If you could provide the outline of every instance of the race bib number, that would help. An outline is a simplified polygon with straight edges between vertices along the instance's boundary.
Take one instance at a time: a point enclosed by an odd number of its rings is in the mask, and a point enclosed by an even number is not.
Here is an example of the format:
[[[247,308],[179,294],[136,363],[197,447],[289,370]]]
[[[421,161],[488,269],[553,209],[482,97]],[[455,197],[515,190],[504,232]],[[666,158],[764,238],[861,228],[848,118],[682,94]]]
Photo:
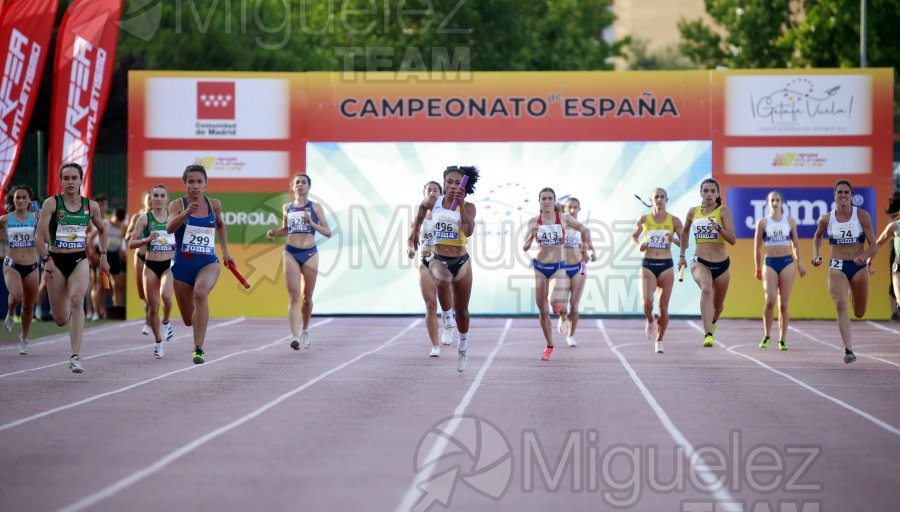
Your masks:
[[[12,227],[8,229],[8,246],[11,248],[20,248],[33,247],[35,246],[34,233],[34,228],[25,226],[26,227]]]
[[[214,255],[215,232],[215,228],[209,227],[187,225],[185,231],[181,251],[187,253],[210,255]]]
[[[536,238],[540,246],[555,246],[563,244],[562,233],[562,226],[558,224],[554,224],[552,225],[540,225],[538,226]]]
[[[840,270],[842,270],[844,261],[842,260],[835,259],[831,259],[830,262],[830,268]]]
[[[61,249],[86,249],[86,226],[62,225],[58,225],[56,233],[54,246]]]
[[[292,211],[287,214],[288,234],[303,233],[311,233],[313,230],[309,223],[308,211]]]
[[[430,248],[435,244],[434,221],[427,219],[423,221],[421,228],[420,245],[424,249],[431,250]]]
[[[666,230],[651,230],[647,232],[646,247],[656,249],[669,249],[669,232]]]
[[[859,243],[861,234],[857,228],[857,224],[850,222],[846,222],[844,223],[834,223],[832,231],[832,236],[833,244],[841,245],[846,244],[854,244]]]
[[[708,218],[701,218],[694,226],[694,235],[696,240],[718,240],[719,235],[717,230],[714,227],[717,221],[716,217],[710,217]]]
[[[566,239],[565,244],[566,248],[577,249],[582,249],[582,243],[581,232],[573,230],[568,231],[566,234]]]
[[[163,252],[174,251],[174,234],[170,234],[163,230],[158,230],[151,233],[157,234],[157,238],[151,241],[147,249],[149,252]]]
[[[449,216],[440,216],[440,217],[433,219],[434,225],[433,229],[435,244],[441,240],[459,240],[459,219]]]

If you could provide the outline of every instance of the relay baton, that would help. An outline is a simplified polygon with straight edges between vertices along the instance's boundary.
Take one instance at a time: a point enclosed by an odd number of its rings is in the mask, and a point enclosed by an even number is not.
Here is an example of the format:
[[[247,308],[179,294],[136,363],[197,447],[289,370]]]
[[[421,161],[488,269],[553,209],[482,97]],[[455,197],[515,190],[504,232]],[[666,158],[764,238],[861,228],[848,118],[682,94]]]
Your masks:
[[[230,270],[245,289],[250,289],[250,283],[246,279],[240,272],[236,267],[233,261],[229,260],[226,265],[229,270]]]
[[[468,175],[464,175],[460,183],[459,187],[463,190],[465,196],[465,190],[467,183],[468,179]],[[455,211],[458,205],[458,199],[454,199],[452,203],[451,204],[451,211]]]
[[[585,275],[586,269],[586,262],[584,261],[582,261],[580,267],[580,273],[581,275]]]
[[[102,286],[104,291],[109,291],[110,289],[110,280],[109,275],[105,272],[101,271],[101,280]]]
[[[684,278],[684,275],[686,266],[684,266],[680,268],[679,273],[679,279],[678,277],[679,282],[683,282]]]

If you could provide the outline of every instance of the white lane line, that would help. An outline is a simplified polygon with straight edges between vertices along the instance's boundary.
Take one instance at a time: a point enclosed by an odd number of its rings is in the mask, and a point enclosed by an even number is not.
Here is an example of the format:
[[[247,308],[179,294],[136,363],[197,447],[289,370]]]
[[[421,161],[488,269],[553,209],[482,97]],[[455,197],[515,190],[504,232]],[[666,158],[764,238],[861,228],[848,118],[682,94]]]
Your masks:
[[[796,332],[817,343],[842,351],[844,347],[840,346],[820,340],[813,336],[793,326],[789,326],[789,330]],[[856,354],[858,358],[861,357],[877,360],[900,368],[900,363],[899,363],[875,356],[874,356],[863,353],[861,354]],[[859,345],[854,348],[859,348]]]
[[[35,341],[29,340],[28,344],[29,348],[69,340],[69,334],[67,332],[47,337],[39,338]],[[84,333],[93,335],[111,330],[138,325],[144,321],[140,320],[136,321],[121,323],[117,323],[114,325],[106,326],[93,329],[86,329]],[[18,349],[18,344],[0,347],[0,350],[9,350]]]
[[[884,326],[878,323],[871,321],[866,321],[867,324],[884,331],[893,333],[894,334],[900,335],[900,331],[897,330],[889,327]]]
[[[176,370],[123,387],[110,391],[97,394],[81,400],[65,405],[61,406],[14,421],[0,425],[0,432],[62,411],[63,411],[103,398],[114,395],[151,383],[182,372],[205,366],[192,364],[191,366],[186,367]],[[240,354],[260,350],[256,349],[247,350],[231,353],[219,358],[208,361],[206,364],[213,364]],[[242,319],[238,319],[218,325],[223,326],[241,321]],[[274,342],[261,348],[267,348],[278,342]]]
[[[712,492],[716,499],[726,507],[736,502],[728,490],[724,478],[720,478],[697,454],[696,449],[681,431],[677,427],[636,373],[622,353],[614,346],[602,320],[598,319],[597,324],[609,349],[614,353],[664,427],[676,443],[682,448],[695,472],[703,481],[704,486]]]
[[[837,398],[827,394],[808,384],[786,373],[776,369],[757,359],[749,355],[736,351],[737,346],[732,348],[727,348],[727,352],[743,357],[752,361],[764,368],[791,381],[809,391],[838,405],[858,415],[880,427],[896,435],[900,435],[900,429],[852,405]],[[694,328],[701,329],[695,325]]]
[[[141,345],[132,347],[99,353],[90,356],[82,357],[82,361],[86,361],[114,354],[139,350],[148,350],[153,345],[146,343]],[[35,367],[2,374],[0,374],[0,378],[46,369],[56,366],[68,364],[69,359],[60,362],[47,364],[42,366]],[[237,319],[232,320],[219,324],[207,327],[210,330],[234,324],[246,319],[242,317]],[[177,336],[173,339],[185,338],[194,336],[190,331],[188,333]]]
[[[484,377],[498,352],[502,348],[509,330],[512,324],[512,319],[507,319],[503,329],[495,346],[480,369],[466,393],[454,410],[452,415],[454,419],[447,423],[447,427],[443,429],[443,435],[432,447],[424,459],[428,461],[436,460],[444,452],[460,423],[460,418],[470,404]],[[428,493],[420,490],[419,486],[421,482],[427,482],[431,477],[437,465],[431,465],[416,474],[413,481],[403,496],[395,511],[400,512],[408,512],[412,510],[424,499],[428,498]],[[427,509],[431,504],[425,503]]]
[[[376,348],[365,352],[321,374],[298,387],[282,395],[251,412],[190,442],[170,452],[151,464],[129,475],[94,493],[84,497],[60,509],[59,512],[76,512],[92,506],[104,500],[158,472],[179,459],[191,453],[205,444],[254,419],[288,399],[333,374],[372,354],[376,353],[393,344],[423,320],[418,318],[396,335]],[[262,347],[252,350],[260,350],[284,341],[291,338],[288,336]],[[318,325],[332,321],[328,319]]]

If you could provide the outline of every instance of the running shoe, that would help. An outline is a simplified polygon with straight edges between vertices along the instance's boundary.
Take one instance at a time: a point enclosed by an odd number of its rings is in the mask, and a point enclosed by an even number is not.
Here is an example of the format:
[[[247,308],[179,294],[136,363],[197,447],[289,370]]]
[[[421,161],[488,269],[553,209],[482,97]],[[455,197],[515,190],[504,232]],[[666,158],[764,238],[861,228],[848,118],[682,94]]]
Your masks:
[[[81,363],[79,355],[74,355],[70,357],[69,366],[73,373],[83,373],[84,369]]]
[[[655,352],[658,353],[664,353],[661,342],[657,341],[655,343]]]
[[[457,327],[455,322],[444,323],[440,343],[443,345],[449,345],[453,344],[456,340],[457,332]]]
[[[154,353],[154,357],[157,359],[162,359],[164,355],[164,350],[163,345],[160,340],[155,343]]]
[[[145,323],[141,330],[141,334],[145,335],[149,335],[151,331],[150,325],[147,323]]]
[[[546,348],[543,352],[540,359],[542,361],[549,361],[551,357],[554,347],[546,347]]]
[[[430,352],[429,357],[439,357],[440,353],[440,346],[432,346]]]
[[[22,315],[16,314],[15,314],[13,318],[14,324],[21,324],[22,321],[21,316]]]
[[[575,338],[572,336],[567,336],[566,339],[567,345],[570,347],[577,347],[577,343]]]
[[[4,327],[7,332],[11,332],[13,328],[13,316],[8,314],[5,319],[4,323]]]
[[[94,322],[99,321],[99,316],[97,313],[93,313],[89,318],[90,321]],[[143,334],[148,334],[146,333],[145,333]]]
[[[172,326],[171,323],[163,323],[162,326],[164,330],[164,338],[166,342],[167,342],[171,341],[174,337],[174,331]]]
[[[778,342],[778,346],[779,350],[786,351],[788,350],[788,347],[785,341],[783,340],[782,340]]]
[[[467,363],[467,351],[460,350],[459,352],[458,350],[457,369],[458,372],[462,372],[465,370]]]
[[[22,355],[26,355],[28,352],[28,340],[21,337],[21,335],[20,334],[19,341],[19,354]]]
[[[769,336],[765,336],[759,344],[758,346],[761,348],[767,348],[769,344],[770,340],[771,341]]]
[[[205,363],[205,354],[203,350],[199,348],[195,348],[192,354],[193,358],[193,364],[201,364]]]
[[[310,336],[308,331],[305,331],[301,332],[301,338],[303,345],[305,349],[309,349],[311,345],[311,341]]]
[[[715,334],[715,333],[717,329],[717,323],[715,322],[713,322],[711,326],[711,334]]]
[[[298,339],[292,339],[292,341],[290,343],[290,347],[295,350],[299,350],[300,346],[300,343]]]
[[[650,320],[646,322],[645,329],[645,334],[647,338],[651,340],[655,339],[657,331],[657,325],[654,320]]]
[[[853,351],[849,349],[845,349],[844,354],[844,362],[847,364],[851,363],[855,361],[856,361],[856,357]]]
[[[715,343],[715,340],[712,334],[706,334],[704,338],[703,345],[703,347],[713,347]]]

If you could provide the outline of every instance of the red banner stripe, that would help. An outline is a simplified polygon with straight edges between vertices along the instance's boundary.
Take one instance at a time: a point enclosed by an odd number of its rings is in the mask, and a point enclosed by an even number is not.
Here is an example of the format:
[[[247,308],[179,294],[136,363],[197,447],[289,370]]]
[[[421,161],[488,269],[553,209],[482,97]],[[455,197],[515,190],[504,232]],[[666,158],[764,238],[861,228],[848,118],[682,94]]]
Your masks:
[[[84,170],[83,195],[91,196],[92,159],[100,122],[109,96],[122,8],[122,0],[75,0],[66,12],[59,29],[51,112],[50,144],[48,166],[48,196],[59,193],[58,169],[64,163],[74,162],[80,164]]]

